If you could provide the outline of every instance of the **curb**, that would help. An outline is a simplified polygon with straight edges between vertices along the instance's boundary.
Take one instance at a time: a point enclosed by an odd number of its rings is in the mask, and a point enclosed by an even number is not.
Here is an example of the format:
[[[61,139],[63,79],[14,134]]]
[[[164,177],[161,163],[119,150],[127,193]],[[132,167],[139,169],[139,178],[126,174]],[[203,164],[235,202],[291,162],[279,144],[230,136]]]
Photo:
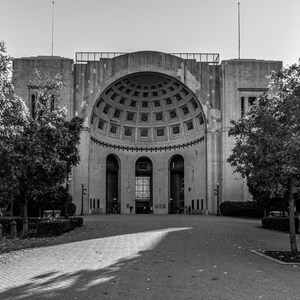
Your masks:
[[[262,253],[262,252],[254,250],[248,250],[251,252],[267,259],[278,263],[284,265],[300,265],[300,263],[288,262],[284,262],[271,257]]]

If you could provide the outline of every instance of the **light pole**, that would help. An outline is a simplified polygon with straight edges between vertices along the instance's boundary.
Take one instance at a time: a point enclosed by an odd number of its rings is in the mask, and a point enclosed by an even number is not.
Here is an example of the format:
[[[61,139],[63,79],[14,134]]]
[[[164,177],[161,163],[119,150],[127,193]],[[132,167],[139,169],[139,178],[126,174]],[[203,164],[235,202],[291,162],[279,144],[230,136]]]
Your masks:
[[[81,214],[79,215],[84,215],[83,208],[83,203],[84,189],[84,183],[81,183],[82,190],[81,205]]]
[[[219,183],[217,183],[216,193],[217,195],[217,216],[220,216],[220,202],[219,187]]]

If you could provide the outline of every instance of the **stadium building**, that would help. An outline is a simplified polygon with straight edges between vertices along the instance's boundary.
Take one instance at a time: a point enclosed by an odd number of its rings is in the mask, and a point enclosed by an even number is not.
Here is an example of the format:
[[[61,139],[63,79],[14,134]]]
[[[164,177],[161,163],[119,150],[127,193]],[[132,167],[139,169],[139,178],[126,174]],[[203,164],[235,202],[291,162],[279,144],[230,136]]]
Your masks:
[[[239,174],[233,173],[227,159],[234,144],[234,138],[228,136],[230,121],[239,119],[262,93],[267,92],[266,77],[272,70],[277,70],[282,66],[282,62],[250,59],[235,59],[219,62],[219,54],[207,53],[179,53],[171,54],[149,51],[130,53],[87,53],[77,52],[75,60],[54,56],[45,56],[18,58],[14,60],[14,73],[13,78],[17,94],[24,99],[33,114],[36,96],[34,88],[30,87],[29,80],[36,68],[47,73],[60,73],[63,79],[64,89],[54,100],[67,107],[70,119],[76,115],[84,118],[84,129],[81,135],[80,149],[81,163],[73,169],[70,188],[78,213],[90,214],[97,213],[119,213],[124,214],[137,213],[172,214],[180,212],[189,205],[193,214],[216,214],[221,201],[246,201],[251,199],[246,183]]]

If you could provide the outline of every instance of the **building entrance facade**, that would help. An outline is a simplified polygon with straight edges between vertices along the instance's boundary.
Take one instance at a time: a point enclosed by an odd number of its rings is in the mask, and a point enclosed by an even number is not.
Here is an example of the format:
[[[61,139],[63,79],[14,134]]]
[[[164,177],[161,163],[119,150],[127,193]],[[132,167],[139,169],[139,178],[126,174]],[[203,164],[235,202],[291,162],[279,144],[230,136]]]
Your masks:
[[[76,53],[76,60],[59,57],[35,57],[15,59],[13,77],[17,94],[25,100],[30,112],[34,112],[34,100],[30,91],[29,77],[38,69],[49,74],[55,70],[62,75],[64,90],[55,98],[58,103],[68,108],[69,119],[77,115],[83,118],[84,122],[80,144],[80,164],[73,169],[70,190],[78,212],[82,206],[85,214],[98,213],[137,213],[174,214],[180,212],[186,206],[191,206],[193,213],[217,213],[219,203],[226,201],[250,201],[251,197],[245,181],[237,174],[233,173],[227,161],[235,142],[233,137],[227,136],[232,120],[238,120],[263,92],[267,92],[266,75],[282,66],[281,62],[273,61],[233,59],[219,62],[219,54],[207,53],[169,54],[155,51],[142,51],[130,53]],[[86,186],[86,194],[82,195],[82,185]],[[215,191],[218,187],[219,195],[218,202]]]

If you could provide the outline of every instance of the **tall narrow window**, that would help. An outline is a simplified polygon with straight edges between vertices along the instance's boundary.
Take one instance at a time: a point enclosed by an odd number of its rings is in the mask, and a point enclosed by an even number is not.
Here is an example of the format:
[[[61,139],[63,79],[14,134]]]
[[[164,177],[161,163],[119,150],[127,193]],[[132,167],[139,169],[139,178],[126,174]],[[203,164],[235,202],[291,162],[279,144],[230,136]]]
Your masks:
[[[31,114],[33,119],[35,119],[36,113],[36,96],[35,94],[31,94]]]
[[[244,117],[245,111],[245,97],[241,97],[241,117]]]

